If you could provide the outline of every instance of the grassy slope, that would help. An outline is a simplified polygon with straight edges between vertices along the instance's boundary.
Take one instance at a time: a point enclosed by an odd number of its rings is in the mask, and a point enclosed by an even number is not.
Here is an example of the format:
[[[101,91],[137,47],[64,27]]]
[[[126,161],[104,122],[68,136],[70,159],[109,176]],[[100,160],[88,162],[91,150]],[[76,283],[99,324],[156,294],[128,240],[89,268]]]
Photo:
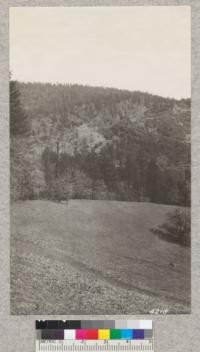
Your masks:
[[[147,203],[136,203],[103,201],[71,200],[68,205],[44,201],[33,201],[19,202],[12,205],[11,214],[11,314],[124,314],[147,313],[153,309],[167,309],[171,313],[185,313],[189,312],[190,262],[190,250],[162,240],[150,232],[149,228],[164,221],[166,214],[174,207]],[[170,262],[176,263],[176,267],[172,268]]]

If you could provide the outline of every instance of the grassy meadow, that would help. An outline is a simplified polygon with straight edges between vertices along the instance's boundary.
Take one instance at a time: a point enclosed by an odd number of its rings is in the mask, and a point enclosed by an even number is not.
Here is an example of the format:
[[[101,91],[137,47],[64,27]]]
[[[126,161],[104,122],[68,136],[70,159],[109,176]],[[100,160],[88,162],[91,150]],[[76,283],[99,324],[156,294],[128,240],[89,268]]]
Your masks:
[[[153,312],[176,313],[190,313],[190,249],[182,247],[176,244],[167,242],[154,235],[150,230],[153,226],[158,225],[164,221],[167,213],[176,207],[172,206],[148,203],[90,200],[71,200],[66,204],[39,200],[31,201],[15,201],[11,206],[11,314],[67,314],[141,314]]]

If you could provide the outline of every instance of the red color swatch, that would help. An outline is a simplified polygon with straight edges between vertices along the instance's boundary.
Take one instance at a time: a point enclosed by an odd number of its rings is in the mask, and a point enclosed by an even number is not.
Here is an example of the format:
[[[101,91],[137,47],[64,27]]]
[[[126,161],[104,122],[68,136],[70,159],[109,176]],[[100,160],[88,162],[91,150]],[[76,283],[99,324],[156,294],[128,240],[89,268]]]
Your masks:
[[[87,330],[86,336],[88,337],[85,337],[89,340],[98,340],[98,329],[94,330],[96,329],[91,329],[93,330]]]

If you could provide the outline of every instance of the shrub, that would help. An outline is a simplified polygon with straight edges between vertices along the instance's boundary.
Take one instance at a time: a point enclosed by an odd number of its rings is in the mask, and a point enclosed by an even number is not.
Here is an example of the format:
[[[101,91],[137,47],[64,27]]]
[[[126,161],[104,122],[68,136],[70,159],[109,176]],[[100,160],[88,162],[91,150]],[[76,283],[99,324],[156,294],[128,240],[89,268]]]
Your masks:
[[[186,209],[181,209],[177,208],[174,212],[170,213],[167,214],[167,222],[164,223],[158,226],[151,229],[152,232],[156,234],[161,238],[167,241],[176,243],[182,246],[186,247],[190,246],[191,240],[191,221],[190,212]]]

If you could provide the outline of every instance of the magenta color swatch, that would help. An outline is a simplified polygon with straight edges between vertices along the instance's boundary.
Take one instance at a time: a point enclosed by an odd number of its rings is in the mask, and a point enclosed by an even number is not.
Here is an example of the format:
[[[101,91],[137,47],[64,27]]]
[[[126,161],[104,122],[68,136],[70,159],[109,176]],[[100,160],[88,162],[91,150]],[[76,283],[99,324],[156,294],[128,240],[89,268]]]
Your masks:
[[[87,330],[81,329],[77,329],[76,332],[76,339],[81,340],[83,340],[87,338]]]

